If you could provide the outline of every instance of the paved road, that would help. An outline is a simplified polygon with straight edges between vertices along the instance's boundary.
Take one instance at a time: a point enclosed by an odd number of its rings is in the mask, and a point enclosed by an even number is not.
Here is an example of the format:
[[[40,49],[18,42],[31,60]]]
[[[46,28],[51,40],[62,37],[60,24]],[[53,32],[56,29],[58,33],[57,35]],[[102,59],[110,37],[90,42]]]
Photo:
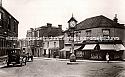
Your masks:
[[[31,62],[27,63],[27,65],[22,67],[18,66],[12,67],[5,67],[0,69],[0,77],[125,77],[125,62],[113,62],[109,63],[103,62],[104,63],[98,62],[77,62],[80,64],[71,65],[67,65],[67,62],[69,61],[61,61],[54,59],[49,59],[37,58],[33,61],[35,62]]]

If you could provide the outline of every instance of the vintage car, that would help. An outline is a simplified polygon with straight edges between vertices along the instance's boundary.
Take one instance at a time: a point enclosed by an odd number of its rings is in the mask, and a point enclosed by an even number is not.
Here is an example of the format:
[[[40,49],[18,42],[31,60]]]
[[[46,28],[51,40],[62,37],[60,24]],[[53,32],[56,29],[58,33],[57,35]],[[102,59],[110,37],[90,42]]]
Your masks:
[[[19,64],[22,66],[24,63],[26,66],[26,62],[27,56],[26,58],[25,54],[22,53],[21,50],[22,49],[16,48],[12,49],[8,49],[7,52],[8,56],[7,61],[7,66],[10,66],[11,63],[13,66]]]

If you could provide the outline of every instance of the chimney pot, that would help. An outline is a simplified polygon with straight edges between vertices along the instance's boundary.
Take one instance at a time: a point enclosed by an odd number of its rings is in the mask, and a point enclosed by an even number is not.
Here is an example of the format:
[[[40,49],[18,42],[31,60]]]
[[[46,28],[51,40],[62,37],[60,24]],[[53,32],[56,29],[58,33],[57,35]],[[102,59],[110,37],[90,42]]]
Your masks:
[[[52,24],[51,23],[47,23],[47,27],[52,27]]]
[[[62,29],[62,25],[58,25],[59,28]]]

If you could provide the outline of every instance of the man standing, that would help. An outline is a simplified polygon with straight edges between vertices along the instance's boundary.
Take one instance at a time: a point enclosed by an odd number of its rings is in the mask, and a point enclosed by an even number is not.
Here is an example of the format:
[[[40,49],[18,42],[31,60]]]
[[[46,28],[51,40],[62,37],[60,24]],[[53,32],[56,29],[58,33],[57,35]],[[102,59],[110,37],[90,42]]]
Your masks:
[[[107,52],[106,57],[107,63],[109,63],[109,54]]]

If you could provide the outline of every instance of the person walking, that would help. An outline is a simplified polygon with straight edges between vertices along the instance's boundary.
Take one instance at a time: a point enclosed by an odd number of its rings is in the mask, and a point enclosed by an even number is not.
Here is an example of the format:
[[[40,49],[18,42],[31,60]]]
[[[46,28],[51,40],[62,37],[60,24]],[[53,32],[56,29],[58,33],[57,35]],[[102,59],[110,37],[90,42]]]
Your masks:
[[[106,60],[108,64],[109,62],[109,54],[107,52],[106,56]]]

